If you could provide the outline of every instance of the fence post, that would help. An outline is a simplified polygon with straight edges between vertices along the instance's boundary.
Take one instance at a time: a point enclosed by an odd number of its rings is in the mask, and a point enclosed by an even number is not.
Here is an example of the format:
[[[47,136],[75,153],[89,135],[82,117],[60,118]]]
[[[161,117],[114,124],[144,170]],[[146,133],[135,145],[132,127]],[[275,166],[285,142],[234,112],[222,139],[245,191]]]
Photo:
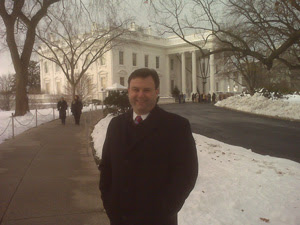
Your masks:
[[[36,115],[36,128],[38,126],[38,122],[37,113],[37,108],[35,109],[36,113],[35,111]]]
[[[14,123],[13,112],[11,117],[12,119],[12,136],[14,140]]]
[[[90,124],[92,124],[92,110],[90,108]]]

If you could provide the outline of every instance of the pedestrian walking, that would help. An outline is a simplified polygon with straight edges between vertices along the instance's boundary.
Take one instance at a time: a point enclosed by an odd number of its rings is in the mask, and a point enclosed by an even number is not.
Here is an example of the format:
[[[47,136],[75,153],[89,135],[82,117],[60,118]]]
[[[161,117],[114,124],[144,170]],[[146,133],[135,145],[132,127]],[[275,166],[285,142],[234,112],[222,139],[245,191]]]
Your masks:
[[[64,97],[61,97],[60,101],[57,104],[57,108],[59,112],[59,118],[60,118],[63,125],[65,125],[66,115],[66,111],[68,107],[67,103],[64,99]]]
[[[210,103],[211,103],[211,95],[212,94],[208,93],[207,98],[207,102]]]
[[[71,111],[73,115],[75,120],[75,124],[78,125],[80,125],[80,119],[82,111],[83,105],[78,95],[75,95],[73,102],[72,100]]]
[[[183,93],[180,93],[179,98],[179,103],[183,103],[184,99],[183,98]]]
[[[212,98],[212,102],[215,103],[216,101],[216,95],[217,94],[213,93]]]
[[[198,163],[195,143],[188,120],[178,115],[164,111],[156,103],[159,91],[159,78],[156,71],[148,68],[144,68],[133,71],[128,80],[128,91],[129,99],[132,109],[127,112],[112,119],[108,127],[102,153],[102,158],[99,166],[100,172],[100,189],[104,207],[110,220],[111,225],[177,225],[177,215],[195,184],[198,171]]]

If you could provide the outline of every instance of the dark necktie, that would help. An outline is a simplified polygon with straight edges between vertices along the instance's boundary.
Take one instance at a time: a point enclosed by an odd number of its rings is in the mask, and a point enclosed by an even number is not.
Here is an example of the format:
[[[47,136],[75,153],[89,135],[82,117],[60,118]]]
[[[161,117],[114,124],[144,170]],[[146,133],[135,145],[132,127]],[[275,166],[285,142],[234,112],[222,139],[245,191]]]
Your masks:
[[[140,116],[136,116],[134,123],[137,125],[143,121],[142,117]]]

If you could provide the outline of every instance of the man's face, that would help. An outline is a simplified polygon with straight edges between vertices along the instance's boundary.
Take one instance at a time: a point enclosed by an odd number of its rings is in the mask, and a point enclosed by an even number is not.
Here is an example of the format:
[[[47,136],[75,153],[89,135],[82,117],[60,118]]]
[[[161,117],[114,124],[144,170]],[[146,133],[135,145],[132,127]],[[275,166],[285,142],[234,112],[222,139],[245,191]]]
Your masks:
[[[153,78],[149,76],[145,78],[136,78],[131,80],[129,86],[128,91],[129,101],[135,113],[139,115],[146,114],[148,113],[155,107],[157,99],[158,93],[158,89],[155,89],[155,84]]]

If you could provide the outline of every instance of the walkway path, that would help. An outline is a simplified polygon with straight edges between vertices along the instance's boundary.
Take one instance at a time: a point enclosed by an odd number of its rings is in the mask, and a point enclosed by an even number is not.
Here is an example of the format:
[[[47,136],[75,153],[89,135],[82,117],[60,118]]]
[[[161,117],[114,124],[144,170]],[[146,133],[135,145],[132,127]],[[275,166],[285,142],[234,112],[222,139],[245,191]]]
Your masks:
[[[97,111],[90,114],[83,114],[80,126],[74,125],[73,118],[68,118],[66,126],[60,125],[60,120],[56,120],[51,122],[29,130],[17,136],[13,139],[6,141],[0,145],[0,225],[95,225],[108,225],[109,223],[103,208],[100,198],[100,193],[98,189],[99,174],[89,143],[89,135],[92,129],[91,126],[95,124],[102,116],[101,111]]]

